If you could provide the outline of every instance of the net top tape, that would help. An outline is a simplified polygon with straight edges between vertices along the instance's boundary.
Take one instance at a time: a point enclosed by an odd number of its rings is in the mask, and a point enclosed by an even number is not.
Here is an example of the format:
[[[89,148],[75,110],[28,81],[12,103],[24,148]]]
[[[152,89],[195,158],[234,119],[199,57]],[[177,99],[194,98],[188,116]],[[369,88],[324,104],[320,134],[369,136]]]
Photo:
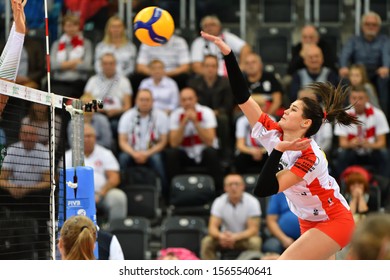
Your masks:
[[[8,96],[13,97],[20,98],[25,100],[50,106],[52,105],[52,97],[54,97],[54,106],[58,108],[62,108],[64,96],[53,94],[43,91],[24,86],[15,83],[0,79],[0,93]],[[68,97],[65,98],[69,99]]]

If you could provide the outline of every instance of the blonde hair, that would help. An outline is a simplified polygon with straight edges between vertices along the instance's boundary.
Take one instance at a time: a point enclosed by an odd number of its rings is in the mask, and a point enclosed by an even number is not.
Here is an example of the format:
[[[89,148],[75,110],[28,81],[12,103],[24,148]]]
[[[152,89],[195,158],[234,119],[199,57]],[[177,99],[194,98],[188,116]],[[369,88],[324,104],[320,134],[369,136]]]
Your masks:
[[[103,42],[107,44],[111,44],[112,42],[111,36],[109,30],[110,27],[114,21],[120,21],[123,27],[122,38],[122,45],[124,45],[129,41],[126,35],[125,26],[122,19],[119,16],[115,15],[109,18],[105,26],[104,36],[103,38]]]
[[[69,260],[95,260],[94,252],[94,248],[96,240],[96,227],[92,221],[92,220],[85,216],[73,216],[67,219],[63,225],[60,232],[60,241],[62,245],[64,256],[62,256],[62,259]]]
[[[360,260],[390,260],[390,214],[370,214],[363,220],[358,223],[358,224],[351,242],[351,248],[349,254],[349,258]]]
[[[370,83],[367,73],[366,68],[363,64],[354,64],[350,66],[350,71],[353,70],[358,70],[360,73],[362,77],[362,79],[361,84],[363,85],[367,83]]]

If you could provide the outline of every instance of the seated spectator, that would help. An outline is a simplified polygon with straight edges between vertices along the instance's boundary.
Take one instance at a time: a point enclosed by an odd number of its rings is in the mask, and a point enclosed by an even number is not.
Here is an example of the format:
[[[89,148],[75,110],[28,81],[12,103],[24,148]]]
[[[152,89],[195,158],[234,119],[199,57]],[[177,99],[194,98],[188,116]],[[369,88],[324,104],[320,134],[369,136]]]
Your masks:
[[[123,219],[127,217],[127,196],[123,191],[119,189],[120,179],[119,164],[112,152],[96,143],[96,134],[94,128],[89,124],[84,124],[84,156],[85,166],[93,167],[94,175],[95,201],[98,211],[97,215],[99,220],[99,210],[102,209],[108,212],[108,221],[115,219]],[[72,167],[72,151],[68,150],[65,154],[65,159],[66,167]]]
[[[283,192],[281,192],[272,196],[271,195],[268,205],[266,216],[266,223],[267,227],[271,234],[271,236],[265,239],[262,249],[264,253],[273,253],[282,254],[284,250],[290,246],[300,235],[300,228],[298,218],[289,208],[286,198]]]
[[[108,149],[113,149],[113,138],[109,120],[106,115],[100,113],[93,110],[84,110],[83,118],[85,124],[90,124],[94,128],[96,135],[96,143]],[[72,147],[73,127],[73,121],[69,121],[67,129],[68,142],[71,148]],[[80,98],[84,105],[90,103],[95,98],[90,94],[85,92]]]
[[[303,54],[303,58],[305,67],[297,71],[293,74],[292,81],[290,87],[290,94],[289,98],[291,102],[295,101],[297,99],[298,91],[310,83],[315,82],[330,82],[336,87],[339,81],[338,75],[332,70],[324,65],[324,60],[323,55],[321,50],[318,46],[314,45],[308,45],[305,49]]]
[[[357,116],[358,120],[362,122],[362,125],[358,125],[344,126],[336,124],[334,132],[338,139],[339,147],[335,166],[336,176],[339,176],[344,169],[351,165],[367,165],[371,168],[378,174],[387,177],[389,173],[389,153],[386,144],[386,136],[389,132],[389,125],[383,111],[371,105],[368,100],[368,96],[364,87],[360,86],[351,88],[349,99],[350,104],[354,106],[347,113]]]
[[[339,73],[340,77],[345,78],[348,76],[349,72],[348,68],[349,64],[361,64],[365,65],[369,79],[373,85],[375,85],[382,108],[385,114],[388,115],[390,106],[389,89],[389,83],[390,47],[390,40],[388,36],[380,33],[381,23],[381,18],[376,12],[368,12],[362,16],[361,25],[361,34],[351,37],[343,47],[340,56],[340,66]]]
[[[282,107],[283,91],[282,86],[273,73],[263,71],[263,66],[262,61],[260,56],[254,53],[249,53],[243,61],[243,69],[249,88],[252,97],[256,100],[256,98],[261,97],[266,103],[264,107],[264,112],[275,117],[282,117],[284,110]]]
[[[38,142],[38,128],[28,124],[22,124],[19,133],[19,141],[9,146],[5,157],[3,163],[0,175],[0,188],[10,194],[12,198],[16,201],[20,199],[26,198],[29,193],[37,192],[47,190],[50,188],[50,180],[49,151],[47,147]],[[31,169],[32,165],[34,168],[33,172]],[[13,203],[9,199],[8,203]]]
[[[259,173],[268,157],[266,149],[262,146],[258,140],[251,137],[252,129],[248,120],[246,116],[242,115],[243,116],[239,117],[236,123],[235,135],[236,141],[235,145],[236,149],[236,153],[234,161],[234,165],[236,172],[240,174],[251,173]],[[263,108],[267,105],[261,97],[255,99],[258,104]]]
[[[39,241],[37,245],[38,257],[43,259],[47,257],[49,234],[47,223],[50,219],[49,210],[48,212],[51,182],[50,175],[50,153],[48,147],[38,142],[38,128],[27,124],[22,124],[19,131],[19,141],[8,146],[1,169],[0,176],[0,205],[8,205],[10,210],[20,214],[25,218],[31,217],[37,220],[38,224],[38,239]]]
[[[37,142],[46,146],[49,147],[50,119],[51,119],[50,112],[50,107],[46,105],[38,103],[31,103],[28,113],[22,120],[22,124],[30,125],[35,127],[37,131]],[[60,142],[60,129],[62,121],[61,117],[57,113],[55,117],[56,127],[56,146],[58,149]]]
[[[201,29],[207,33],[212,35],[221,37],[232,49],[236,56],[242,64],[247,54],[251,53],[251,48],[249,44],[234,34],[230,32],[222,30],[222,25],[218,17],[214,15],[206,15],[201,21]],[[202,64],[204,60],[204,56],[209,54],[214,55],[218,57],[219,63],[218,74],[222,76],[227,76],[224,59],[222,54],[219,49],[215,44],[211,43],[199,36],[192,42],[191,47],[191,64],[192,71],[196,74],[202,74]]]
[[[96,45],[95,52],[95,61],[94,66],[96,74],[102,72],[101,60],[101,56],[106,53],[111,53],[115,55],[117,67],[116,72],[121,75],[128,77],[134,72],[135,68],[136,52],[136,46],[127,38],[125,26],[122,20],[119,16],[113,15],[115,16],[110,17],[106,24],[105,29],[103,40]]]
[[[181,106],[172,112],[170,116],[169,135],[169,142],[171,149],[166,150],[167,172],[170,181],[176,175],[183,174],[188,167],[194,166],[203,167],[206,173],[213,177],[218,191],[222,191],[223,172],[217,149],[218,147],[218,140],[216,136],[216,130],[217,124],[215,116],[211,108],[198,104],[196,92],[191,88],[183,88],[180,93],[180,102]]]
[[[231,137],[232,139],[232,121],[231,117],[233,108],[233,103],[229,80],[225,77],[219,75],[217,71],[218,69],[218,58],[213,55],[206,55],[202,64],[202,73],[189,80],[188,86],[194,88],[198,97],[199,104],[209,107],[213,110],[217,120],[217,134],[223,155],[222,155],[224,159],[230,159],[232,152],[231,150],[232,146]]]
[[[102,30],[104,29],[107,19],[109,2],[111,1],[106,0],[96,0],[92,1],[88,0],[64,0],[65,8],[69,11],[80,16],[80,29],[83,30],[86,23],[93,22],[94,29]]]
[[[291,59],[288,66],[287,74],[292,75],[300,69],[305,68],[304,59],[304,54],[307,47],[313,45],[317,45],[321,50],[323,54],[324,60],[324,66],[336,71],[336,64],[337,60],[336,55],[336,51],[335,47],[330,46],[327,42],[320,38],[320,35],[315,26],[309,24],[302,27],[300,34],[301,41],[293,46],[291,52]]]
[[[179,89],[182,89],[187,83],[189,77],[190,65],[190,57],[188,45],[184,38],[174,34],[168,42],[160,46],[154,47],[143,44],[140,47],[136,63],[136,72],[144,77],[152,75],[148,64],[152,61],[157,59],[162,61],[165,66],[166,75],[175,80],[178,85]]]
[[[351,86],[357,86],[361,85],[365,87],[367,94],[369,98],[369,102],[373,105],[378,108],[381,108],[378,98],[377,93],[375,88],[368,79],[366,70],[364,65],[362,64],[354,64],[349,67],[349,72],[348,79]]]
[[[242,177],[237,174],[230,174],[225,177],[224,184],[224,189],[225,193],[216,198],[212,205],[208,228],[208,235],[203,238],[201,245],[201,259],[208,260],[217,259],[216,253],[221,250],[252,250],[260,252],[261,245],[262,241],[259,235],[261,215],[261,210],[259,201],[253,196],[245,191],[245,184]]]
[[[367,218],[363,220],[358,224],[351,242],[349,251],[347,257],[348,260],[390,260],[390,240],[390,214],[370,214]]]
[[[86,216],[81,215],[70,217],[66,220],[61,229],[59,238],[58,243],[58,248],[60,252],[62,260],[95,260],[94,250],[97,237],[97,229],[91,219]]]
[[[51,90],[57,94],[77,98],[81,97],[86,82],[89,77],[92,70],[92,63],[93,51],[91,41],[85,38],[84,38],[79,26],[80,22],[78,17],[73,15],[65,15],[62,20],[63,28],[64,32],[59,39],[52,44],[50,52],[52,76],[51,77],[52,85]]]
[[[369,180],[362,173],[356,172],[352,172],[344,177],[345,185],[346,185],[345,196],[349,204],[351,211],[354,216],[356,222],[360,221],[370,210],[369,203],[373,204],[375,205],[371,205],[371,211],[376,211],[379,207],[376,202],[376,198],[370,197],[369,186]]]
[[[119,156],[120,167],[122,172],[126,174],[127,166],[147,165],[152,168],[160,177],[164,194],[167,194],[168,182],[166,176],[162,152],[167,145],[168,141],[169,120],[166,114],[153,106],[153,95],[148,89],[142,89],[137,93],[136,100],[136,106],[123,114],[119,122],[118,131],[119,145],[121,152]]]
[[[326,155],[331,156],[330,154],[332,146],[333,138],[333,129],[332,124],[328,122],[324,122],[316,134],[312,136],[312,137],[323,151],[324,151]],[[317,94],[315,94],[313,90],[306,88],[304,88],[299,90],[298,94],[298,98],[301,99],[305,97],[314,100],[318,101],[319,97]]]
[[[153,107],[159,109],[165,112],[169,115],[172,110],[176,109],[179,105],[179,89],[177,83],[171,78],[166,75],[164,63],[160,60],[152,60],[149,64],[150,73],[150,77],[143,79],[140,84],[139,89],[147,89],[152,92],[153,96]]]
[[[120,116],[132,106],[131,98],[132,92],[132,88],[129,81],[125,76],[121,75],[116,72],[116,62],[115,55],[111,53],[103,54],[100,59],[102,67],[102,73],[92,76],[88,81],[83,92],[91,95],[95,98],[103,101],[103,109],[99,109],[98,112],[107,116],[110,122],[113,136],[116,140],[117,132],[117,128]]]

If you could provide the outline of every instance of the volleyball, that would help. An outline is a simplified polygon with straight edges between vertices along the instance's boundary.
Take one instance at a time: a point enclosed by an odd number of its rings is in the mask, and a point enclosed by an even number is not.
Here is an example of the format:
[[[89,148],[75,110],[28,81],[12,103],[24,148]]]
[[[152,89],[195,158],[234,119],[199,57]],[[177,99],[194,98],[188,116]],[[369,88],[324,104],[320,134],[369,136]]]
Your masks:
[[[134,28],[135,36],[143,43],[150,46],[159,46],[164,44],[168,42],[172,35],[174,31],[174,21],[170,13],[165,10],[155,6],[150,6],[152,7],[147,7],[138,12],[134,19]]]

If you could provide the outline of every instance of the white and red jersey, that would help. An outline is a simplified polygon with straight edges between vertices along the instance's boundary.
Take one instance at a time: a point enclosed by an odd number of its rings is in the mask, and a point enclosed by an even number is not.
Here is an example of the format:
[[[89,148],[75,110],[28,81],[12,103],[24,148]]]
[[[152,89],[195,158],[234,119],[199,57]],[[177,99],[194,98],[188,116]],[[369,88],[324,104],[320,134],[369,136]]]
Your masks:
[[[284,191],[291,211],[296,214],[299,218],[310,221],[323,221],[331,219],[349,210],[349,206],[345,198],[341,195],[339,186],[334,178],[329,175],[328,170],[328,163],[325,154],[313,139],[309,148],[303,151],[288,151],[284,152],[279,163],[279,170],[288,169],[295,174],[304,180],[292,186]],[[283,132],[278,123],[270,119],[268,115],[263,113],[255,125],[252,130],[252,137],[258,138],[269,154],[271,153],[273,149],[283,138]]]

